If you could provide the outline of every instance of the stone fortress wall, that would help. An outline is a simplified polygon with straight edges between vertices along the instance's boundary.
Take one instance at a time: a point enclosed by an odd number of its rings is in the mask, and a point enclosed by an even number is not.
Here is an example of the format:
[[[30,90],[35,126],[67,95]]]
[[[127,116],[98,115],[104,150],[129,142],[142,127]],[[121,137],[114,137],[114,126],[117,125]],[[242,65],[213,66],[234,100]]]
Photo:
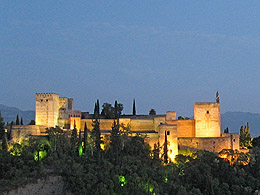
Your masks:
[[[182,120],[176,120],[176,112],[167,112],[166,115],[124,115],[119,119],[119,123],[130,127],[133,135],[140,134],[146,136],[145,140],[152,148],[158,143],[163,146],[165,139],[165,131],[169,144],[169,155],[172,160],[177,153],[178,155],[178,149],[187,149],[194,150],[203,149],[214,152],[218,152],[224,149],[239,149],[239,134],[221,134],[220,123],[220,102],[194,103],[194,119]],[[64,129],[73,129],[74,127],[78,130],[84,130],[85,124],[87,124],[88,129],[92,130],[93,115],[91,116],[88,112],[86,116],[77,110],[73,110],[73,99],[64,97],[60,98],[59,95],[52,93],[45,93],[41,94],[36,94],[36,126],[14,126],[12,130],[12,137],[19,140],[28,135],[44,135],[44,131],[41,129],[58,126]],[[100,126],[102,137],[111,131],[114,120],[112,119],[100,119]]]

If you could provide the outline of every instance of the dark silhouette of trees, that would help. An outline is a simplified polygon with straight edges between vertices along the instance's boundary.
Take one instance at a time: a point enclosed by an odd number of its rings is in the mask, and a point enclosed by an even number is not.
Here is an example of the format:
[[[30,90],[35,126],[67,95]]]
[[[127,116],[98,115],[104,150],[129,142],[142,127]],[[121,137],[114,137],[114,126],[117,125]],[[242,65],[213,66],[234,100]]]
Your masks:
[[[31,120],[28,124],[29,125],[35,125],[35,120]]]
[[[1,114],[1,111],[0,113],[0,139],[2,139],[5,133],[4,128],[5,122],[4,124],[4,119]]]
[[[101,145],[102,141],[101,140],[100,123],[99,105],[99,100],[97,100],[96,104],[95,102],[94,113],[95,119],[93,121],[93,125],[92,123],[93,128],[91,134],[91,138],[93,142],[93,147],[95,150],[96,155],[99,162],[100,162],[101,158],[101,151],[102,153]]]
[[[88,132],[87,123],[85,122],[84,130],[84,134],[83,143],[84,141],[83,153],[86,154],[88,145]]]
[[[132,113],[134,117],[136,114],[136,109],[135,98],[133,101],[133,110]]]
[[[19,118],[19,116],[17,114],[16,121],[16,125],[20,125]]]
[[[123,104],[119,103],[117,103],[117,108],[115,113],[115,107],[113,107],[109,102],[108,104],[107,102],[103,104],[102,107],[101,115],[108,119],[114,119],[115,117],[115,115],[120,116],[123,110]]]
[[[149,111],[149,115],[156,115],[156,113],[155,109],[152,109]]]
[[[250,135],[249,123],[247,121],[247,125],[245,127],[241,126],[240,131],[240,147],[243,148],[252,148],[252,139]]]
[[[167,135],[167,131],[165,131],[165,135],[164,150],[164,154],[163,152],[164,159],[164,163],[167,164],[168,162],[168,146]]]

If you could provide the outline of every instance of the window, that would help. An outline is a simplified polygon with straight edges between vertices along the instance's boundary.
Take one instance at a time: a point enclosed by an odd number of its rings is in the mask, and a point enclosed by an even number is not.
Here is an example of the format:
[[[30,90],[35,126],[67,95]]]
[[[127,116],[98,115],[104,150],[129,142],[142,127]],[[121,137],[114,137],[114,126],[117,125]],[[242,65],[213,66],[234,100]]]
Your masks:
[[[170,131],[167,131],[167,135],[170,135]]]
[[[205,112],[208,114],[209,114],[209,111]]]

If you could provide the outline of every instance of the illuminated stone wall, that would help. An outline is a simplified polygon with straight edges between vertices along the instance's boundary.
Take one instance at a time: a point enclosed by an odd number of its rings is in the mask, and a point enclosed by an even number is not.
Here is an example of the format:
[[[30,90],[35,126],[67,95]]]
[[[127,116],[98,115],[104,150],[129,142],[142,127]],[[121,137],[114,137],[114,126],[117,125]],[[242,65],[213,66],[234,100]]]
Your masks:
[[[35,119],[36,125],[44,125],[48,127],[56,127],[54,126],[58,125],[59,111],[59,95],[52,93],[39,93],[37,94],[36,95],[36,110]]]
[[[230,147],[228,148],[235,150],[239,150],[240,146],[239,144],[240,140],[240,136],[239,133],[224,133],[220,136],[224,137],[228,137],[230,140]]]
[[[150,119],[136,119],[124,118],[120,118],[119,121],[120,124],[124,124],[126,126],[129,124],[131,128],[131,131],[156,131],[156,130],[161,122],[165,122],[160,118]],[[103,130],[111,130],[114,122],[114,119],[100,119],[100,129]],[[83,129],[86,121],[88,128],[88,129],[92,129],[92,125],[93,119],[81,119],[81,126]]]
[[[155,128],[154,124],[154,120],[144,119],[131,119],[131,123],[130,123],[132,131],[141,131],[154,130]]]
[[[178,137],[195,137],[195,121],[193,120],[178,120],[177,123],[177,129]]]
[[[220,137],[221,132],[220,115],[220,103],[195,103],[194,108],[195,131],[195,137]]]
[[[59,119],[65,119],[69,117],[68,114],[68,98],[64,97],[60,97],[59,100]],[[59,122],[60,124],[60,121]]]
[[[167,140],[168,144],[167,143],[168,149],[168,154],[169,160],[173,162],[175,158],[176,155],[178,155],[178,148],[177,131],[177,126],[175,125],[170,125],[164,124],[159,126],[159,130],[158,134],[159,144],[161,149],[160,150],[160,155],[161,159],[164,152],[165,134],[166,131]]]
[[[16,142],[20,143],[23,139],[27,139],[31,136],[41,136],[46,135],[46,126],[32,125],[13,125],[11,131],[11,138],[12,142]]]
[[[81,118],[79,117],[70,117],[70,129],[74,129],[75,128],[79,131],[80,130],[84,130],[84,126],[81,126]]]
[[[178,140],[179,148],[184,150],[188,149],[193,150],[206,150],[212,152],[219,152],[224,149],[228,149],[239,150],[239,134],[231,134],[227,135],[227,133],[225,136],[221,137],[217,137],[199,138],[192,137],[190,138],[178,138]]]

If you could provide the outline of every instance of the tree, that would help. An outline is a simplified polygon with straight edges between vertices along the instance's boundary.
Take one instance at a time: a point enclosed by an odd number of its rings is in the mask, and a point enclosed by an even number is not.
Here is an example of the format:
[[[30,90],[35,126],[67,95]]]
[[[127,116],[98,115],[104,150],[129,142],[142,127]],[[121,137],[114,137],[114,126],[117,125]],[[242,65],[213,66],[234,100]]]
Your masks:
[[[113,107],[109,102],[108,104],[107,102],[103,104],[102,107],[101,115],[108,119],[114,119],[115,117],[115,113],[118,116],[120,116],[122,112],[123,108],[123,104],[119,103],[117,103],[117,112],[115,112],[115,107]]]
[[[111,104],[106,102],[106,103],[103,104],[102,107],[101,115],[104,116],[106,117],[104,118],[112,118],[113,116],[113,112],[114,112],[113,108]]]
[[[21,116],[21,125],[23,125],[23,120]]]
[[[247,125],[245,127],[241,126],[240,131],[240,147],[243,148],[252,148],[252,139],[250,135],[249,123],[247,121]]]
[[[28,124],[29,125],[35,125],[35,120],[31,120]]]
[[[115,101],[115,105],[114,116],[115,116],[114,121],[112,128],[110,141],[111,141],[110,145],[111,145],[112,154],[114,157],[114,163],[117,164],[118,164],[119,160],[119,155],[121,147],[120,130],[119,120],[119,116],[117,115],[118,111],[117,112],[118,106],[117,101]]]
[[[2,150],[7,151],[8,149],[8,144],[6,132],[4,130],[4,133],[2,137]]]
[[[71,139],[71,149],[73,153],[74,153],[77,148],[77,131],[75,121],[74,122],[74,129],[72,130]]]
[[[159,142],[156,144],[154,144],[154,149],[152,151],[152,155],[153,159],[155,162],[160,164],[161,163],[161,159],[159,157],[160,147],[159,146]]]
[[[59,127],[50,127],[52,128],[47,128],[46,131],[48,139],[51,144],[53,150],[56,151],[57,151],[57,147],[59,147],[59,141],[60,137],[64,135],[64,131]]]
[[[3,137],[5,133],[4,128],[4,123],[5,125],[4,120],[2,116],[0,111],[0,139],[3,139]]]
[[[78,151],[80,157],[83,153],[82,141],[81,134],[81,130],[79,130],[79,134],[78,147]]]
[[[228,127],[224,129],[224,133],[229,133],[229,131]]]
[[[18,114],[17,113],[16,121],[16,125],[20,125],[19,118]]]
[[[136,113],[136,109],[135,98],[133,101],[133,113],[132,113],[135,117]]]
[[[84,146],[83,150],[84,154],[86,154],[88,142],[88,133],[87,124],[85,121],[84,132],[84,139],[83,137]]]
[[[149,115],[156,115],[156,113],[155,109],[152,109],[149,111]]]
[[[100,121],[99,108],[99,100],[97,100],[97,102],[95,104],[94,113],[95,119],[93,121],[93,125],[92,123],[93,129],[91,133],[91,137],[93,141],[94,147],[95,148],[98,160],[100,163],[101,157],[101,148],[100,144],[102,143],[101,138],[100,126],[100,122],[99,119]]]
[[[165,135],[164,150],[164,163],[167,164],[168,162],[168,146],[167,135],[167,131],[165,131]]]

